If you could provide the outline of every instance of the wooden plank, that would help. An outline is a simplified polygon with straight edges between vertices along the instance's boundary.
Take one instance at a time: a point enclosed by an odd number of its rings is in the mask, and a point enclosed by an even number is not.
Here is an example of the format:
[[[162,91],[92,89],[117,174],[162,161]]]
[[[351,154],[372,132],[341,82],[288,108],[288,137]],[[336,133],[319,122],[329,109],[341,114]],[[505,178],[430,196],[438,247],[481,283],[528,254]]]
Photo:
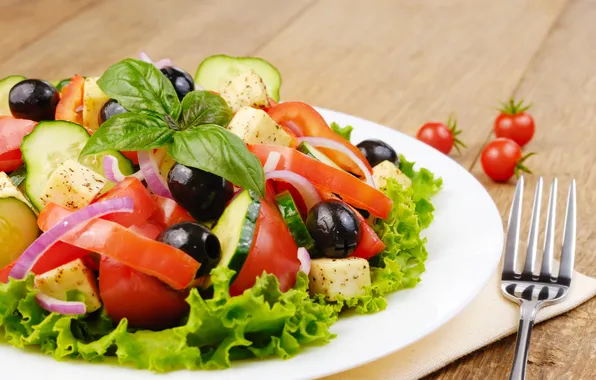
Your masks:
[[[67,22],[54,28],[18,52],[0,61],[0,77],[12,74],[17,69],[25,75],[33,77],[60,78],[71,76],[75,72],[85,75],[99,75],[108,65],[126,57],[135,56],[143,49],[156,59],[170,55],[175,63],[193,74],[200,61],[207,55],[218,53],[226,53],[234,55],[245,55],[250,54],[291,22],[296,15],[311,5],[311,1],[291,2],[278,2],[274,0],[250,2],[236,1],[228,2],[180,0],[174,4],[164,1],[148,2],[140,0],[117,1],[108,0],[80,13]],[[13,5],[11,9],[21,10],[20,5]],[[24,11],[19,13],[20,18],[28,16]]]
[[[577,180],[578,199],[577,270],[592,276],[596,276],[596,192],[596,170],[593,165],[596,158],[594,147],[596,137],[594,100],[596,96],[596,50],[591,48],[596,40],[596,0],[572,0],[558,22],[520,84],[517,94],[535,103],[532,111],[537,123],[537,135],[527,149],[539,152],[539,156],[529,161],[536,175],[527,178],[525,209],[529,210],[533,186],[540,174],[546,177],[548,183],[554,176],[560,179],[558,216],[558,236],[560,236],[564,211],[564,200],[571,177]],[[538,326],[534,330],[529,358],[528,379],[593,379],[596,375],[596,363],[594,357],[596,298],[567,314]],[[499,379],[508,377],[514,350],[514,336],[490,346],[487,350],[475,353],[427,378],[435,380],[448,380],[475,378]],[[513,193],[513,184],[498,185],[490,183],[482,174],[480,166],[476,163],[473,172],[489,190],[504,216]],[[525,224],[529,224],[529,211],[524,216]]]
[[[276,62],[285,80],[281,95],[285,99],[297,99],[370,119],[412,135],[428,119],[446,119],[450,112],[455,112],[465,133],[463,137],[470,147],[462,156],[453,156],[468,168],[480,149],[491,123],[498,100],[509,96],[566,0],[500,1],[483,0],[435,1],[407,1],[381,0],[373,2],[336,0],[319,2],[256,54]]]

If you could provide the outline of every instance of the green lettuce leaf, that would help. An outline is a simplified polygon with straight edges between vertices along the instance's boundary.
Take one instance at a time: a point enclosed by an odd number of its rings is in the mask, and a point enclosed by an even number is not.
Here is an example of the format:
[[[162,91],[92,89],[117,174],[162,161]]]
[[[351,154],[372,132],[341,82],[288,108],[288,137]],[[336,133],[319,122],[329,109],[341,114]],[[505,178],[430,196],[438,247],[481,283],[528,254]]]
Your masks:
[[[9,283],[0,285],[0,326],[7,341],[16,347],[39,346],[41,351],[59,360],[81,358],[91,362],[100,362],[111,356],[115,356],[119,363],[160,372],[181,369],[205,369],[226,368],[231,365],[231,360],[255,357],[277,356],[285,359],[297,354],[304,345],[327,343],[334,336],[328,330],[337,317],[332,305],[321,305],[310,298],[308,292],[308,278],[301,272],[294,288],[284,293],[279,290],[279,283],[274,275],[263,274],[253,287],[240,296],[233,297],[229,296],[229,283],[234,271],[224,268],[217,268],[212,272],[214,285],[214,298],[204,300],[196,289],[191,292],[187,300],[191,307],[186,323],[182,326],[160,331],[131,331],[124,319],[115,327],[103,310],[84,317],[66,316],[47,312],[36,303],[32,277],[22,280],[10,279]]]
[[[353,130],[353,127],[349,125],[342,127],[338,124],[335,122],[331,122],[330,126],[332,130],[343,138],[349,142],[351,138],[351,134]]]

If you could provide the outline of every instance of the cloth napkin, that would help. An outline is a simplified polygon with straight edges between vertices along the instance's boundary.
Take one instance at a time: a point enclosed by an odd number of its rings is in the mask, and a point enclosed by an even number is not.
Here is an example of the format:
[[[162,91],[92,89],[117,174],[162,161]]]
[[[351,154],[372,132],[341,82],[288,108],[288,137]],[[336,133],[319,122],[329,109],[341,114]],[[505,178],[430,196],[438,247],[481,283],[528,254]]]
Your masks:
[[[492,277],[486,286],[471,304],[453,319],[431,334],[419,341],[405,348],[379,360],[345,372],[325,378],[325,380],[350,380],[354,379],[389,380],[415,380],[427,375],[468,354],[517,331],[519,319],[519,305],[505,299],[501,294],[499,285],[501,272],[500,268]],[[544,321],[573,309],[596,295],[596,279],[574,272],[570,292],[563,302],[542,308],[537,314],[537,322]]]

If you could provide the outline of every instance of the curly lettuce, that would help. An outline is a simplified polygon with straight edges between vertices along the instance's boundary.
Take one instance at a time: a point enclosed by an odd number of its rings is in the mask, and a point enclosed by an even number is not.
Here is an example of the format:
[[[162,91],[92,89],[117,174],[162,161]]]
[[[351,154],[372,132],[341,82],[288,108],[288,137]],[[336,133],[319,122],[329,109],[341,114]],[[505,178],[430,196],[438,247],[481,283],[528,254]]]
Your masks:
[[[343,138],[349,142],[351,138],[351,134],[353,130],[353,127],[349,125],[342,127],[338,124],[335,122],[330,123],[330,128],[336,133]]]
[[[295,355],[306,345],[327,343],[334,336],[328,330],[337,317],[332,306],[318,304],[308,295],[308,278],[303,274],[299,275],[295,287],[282,294],[276,276],[264,274],[259,278],[254,286],[243,294],[235,297],[229,296],[229,282],[234,272],[226,268],[217,268],[213,271],[214,293],[213,299],[203,299],[196,289],[192,290],[187,300],[190,305],[190,313],[182,326],[161,331],[131,330],[124,319],[115,327],[103,310],[85,317],[67,316],[47,312],[36,303],[32,277],[22,280],[11,279],[7,284],[0,284],[0,327],[7,341],[16,347],[39,346],[42,352],[51,355],[58,360],[81,358],[91,362],[103,361],[107,356],[113,356],[122,364],[160,372],[182,369],[212,369],[229,367],[232,360],[255,357],[260,358],[275,356],[285,359]]]

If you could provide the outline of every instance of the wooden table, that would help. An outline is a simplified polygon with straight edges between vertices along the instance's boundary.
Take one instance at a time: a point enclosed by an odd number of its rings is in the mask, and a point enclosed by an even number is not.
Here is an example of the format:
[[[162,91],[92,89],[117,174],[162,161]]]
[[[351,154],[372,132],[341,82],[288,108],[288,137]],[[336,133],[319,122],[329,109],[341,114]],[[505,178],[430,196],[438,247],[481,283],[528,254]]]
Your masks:
[[[484,144],[490,139],[497,101],[513,96],[531,101],[539,132],[527,149],[540,153],[528,163],[537,175],[560,178],[564,189],[572,177],[577,179],[579,203],[578,257],[577,269],[589,275],[596,276],[596,170],[593,165],[596,160],[596,0],[490,0],[316,1],[193,1],[0,0],[0,78],[10,74],[57,79],[77,73],[87,75],[100,74],[109,64],[144,50],[154,58],[171,57],[178,65],[193,73],[201,59],[215,53],[262,56],[273,62],[284,74],[283,99],[295,99],[367,118],[412,135],[428,119],[444,119],[455,111],[469,149],[452,157],[472,172],[488,189],[505,217],[513,190],[513,184],[493,184],[483,174],[477,158]],[[596,378],[596,299],[575,310],[535,328],[529,366],[529,379],[591,379]],[[450,365],[427,379],[507,379],[514,347],[514,337],[509,337]]]

